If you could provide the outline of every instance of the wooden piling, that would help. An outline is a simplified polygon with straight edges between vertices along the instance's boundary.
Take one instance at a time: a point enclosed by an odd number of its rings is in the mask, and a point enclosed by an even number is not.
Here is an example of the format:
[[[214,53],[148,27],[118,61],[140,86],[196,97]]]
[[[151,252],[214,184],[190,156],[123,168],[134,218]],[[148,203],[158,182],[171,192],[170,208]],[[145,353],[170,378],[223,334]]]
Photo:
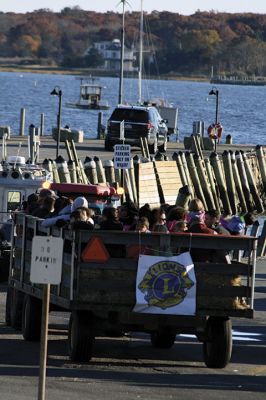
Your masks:
[[[52,165],[53,181],[56,183],[60,183],[60,180],[57,168],[57,165],[55,161],[52,161]]]
[[[192,198],[195,197],[195,191],[193,185],[192,179],[191,179],[189,171],[187,162],[186,153],[181,151],[179,153],[183,167],[186,176],[187,184],[189,185],[191,193],[192,193]]]
[[[193,158],[194,158],[194,162],[197,169],[197,171],[200,183],[204,196],[206,203],[207,209],[213,209],[215,208],[215,204],[210,186],[208,179],[207,173],[206,172],[205,165],[201,157],[195,154]]]
[[[186,152],[185,155],[187,162],[188,168],[190,175],[194,188],[196,197],[200,199],[201,200],[203,204],[205,209],[207,209],[207,206],[203,191],[201,186],[197,170],[192,153]]]
[[[174,152],[172,156],[172,158],[175,162],[176,161],[177,168],[179,173],[182,184],[184,186],[188,185],[188,183],[185,172],[183,166],[182,162],[181,157],[177,152]]]
[[[186,185],[179,189],[178,195],[176,201],[176,206],[178,206],[182,207],[186,209],[188,206],[188,204],[192,196],[191,197],[191,192],[189,187],[190,186]]]
[[[103,113],[101,111],[98,113],[98,117],[97,132],[97,139],[101,139],[102,137],[102,128],[103,122],[102,124],[103,118]]]
[[[243,161],[242,155],[240,151],[237,151],[235,154],[236,158],[237,166],[240,178],[242,189],[243,193],[245,198],[246,204],[248,211],[252,211],[253,209],[252,197],[251,196],[250,189],[247,177],[246,172]]]
[[[197,155],[203,159],[203,156],[201,146],[200,135],[198,134],[192,134],[191,136],[192,144],[192,148],[196,155]]]
[[[263,147],[259,145],[257,145],[256,148],[256,153],[259,166],[260,174],[262,181],[264,189],[265,192],[266,190],[266,170],[265,155]]]
[[[116,182],[120,185],[118,186],[122,186],[121,171],[121,169],[120,168],[115,168],[114,170],[115,178],[115,182]]]
[[[76,183],[78,182],[77,175],[76,166],[73,160],[69,160],[67,163],[70,176],[71,183]]]
[[[21,108],[20,113],[20,127],[19,134],[20,136],[24,136],[25,132],[25,118],[26,112],[25,108]]]
[[[230,155],[228,151],[224,151],[222,155],[224,171],[225,178],[227,189],[227,191],[230,203],[231,210],[234,215],[237,213],[237,201],[238,203],[237,195],[233,173],[231,159]]]
[[[83,164],[81,160],[79,158],[78,162],[81,176],[81,183],[88,184],[89,182],[85,172]]]
[[[90,157],[86,157],[84,163],[84,168],[86,176],[88,180],[91,184],[98,184],[97,173],[96,168],[96,164],[94,160]]]
[[[216,187],[214,174],[209,158],[205,158],[204,162],[205,164],[206,171],[208,178],[210,186],[215,205],[215,208],[220,214],[221,210],[220,200],[218,196],[218,191]]]
[[[213,169],[221,199],[223,208],[223,210],[222,210],[225,214],[230,215],[231,213],[231,209],[229,199],[225,182],[224,177],[224,175],[222,167],[221,162],[217,154],[218,153],[213,152],[210,156],[210,161]]]
[[[237,210],[240,211],[240,209],[242,213],[246,213],[248,210],[245,197],[243,192],[242,187],[241,181],[237,165],[235,154],[235,152],[231,151],[230,150],[231,163],[232,167],[233,177],[239,201],[238,206],[239,209]]]
[[[40,136],[43,136],[44,134],[44,113],[41,113],[41,117],[40,132]]]
[[[106,183],[106,178],[104,169],[102,163],[101,159],[99,157],[95,156],[93,159],[96,165],[96,169],[97,175],[98,183]]]
[[[131,182],[129,175],[129,170],[127,169],[125,169],[123,170],[124,174],[124,184],[125,194],[127,201],[132,201],[134,203],[135,201],[133,192]]]
[[[105,171],[106,181],[110,184],[114,183],[115,181],[114,164],[112,160],[105,160],[103,163],[103,164]]]
[[[59,177],[60,183],[71,183],[71,181],[69,172],[67,164],[63,157],[59,155],[55,160],[58,173]]]
[[[264,210],[263,202],[262,201],[257,189],[254,177],[250,166],[249,161],[245,152],[241,152],[242,154],[243,163],[244,165],[251,194],[252,195],[256,210],[258,213],[262,213]]]

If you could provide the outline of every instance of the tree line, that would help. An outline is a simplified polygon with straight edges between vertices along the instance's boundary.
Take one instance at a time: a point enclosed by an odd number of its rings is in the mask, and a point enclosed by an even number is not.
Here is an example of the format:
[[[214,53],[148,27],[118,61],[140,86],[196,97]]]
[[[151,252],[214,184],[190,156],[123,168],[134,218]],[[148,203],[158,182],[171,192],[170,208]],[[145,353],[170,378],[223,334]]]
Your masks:
[[[177,13],[152,11],[144,14],[145,27],[143,35],[144,41],[144,58],[145,66],[152,73],[184,75],[208,76],[213,65],[215,74],[222,74],[243,76],[266,76],[266,14],[243,13],[239,14],[219,13],[214,11],[204,12],[198,11],[192,15],[186,16]],[[84,53],[94,42],[105,41],[111,41],[115,38],[120,38],[121,32],[122,17],[120,12],[114,12],[100,13],[92,11],[85,11],[77,7],[66,7],[57,14],[48,9],[40,9],[33,12],[22,14],[0,12],[0,60],[16,57],[19,63],[53,64],[64,67],[75,67],[94,68],[102,64],[103,60],[97,51],[93,50],[84,58]],[[130,48],[138,49],[140,12],[127,11],[125,17],[125,44]]]

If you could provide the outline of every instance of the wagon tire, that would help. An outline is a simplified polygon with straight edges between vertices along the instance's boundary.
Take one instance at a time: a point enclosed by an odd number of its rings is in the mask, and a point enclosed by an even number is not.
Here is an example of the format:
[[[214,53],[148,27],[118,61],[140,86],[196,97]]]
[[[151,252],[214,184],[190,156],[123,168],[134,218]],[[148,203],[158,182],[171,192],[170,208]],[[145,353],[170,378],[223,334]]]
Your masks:
[[[68,335],[68,349],[70,358],[72,361],[85,362],[89,361],[92,356],[92,351],[95,339],[95,338],[92,332],[92,323],[90,323],[90,315],[77,311],[72,311],[69,322]]]
[[[156,331],[158,332],[152,332],[151,335],[151,343],[153,347],[158,348],[167,349],[171,348],[174,344],[176,336],[176,334],[171,332],[160,332]]]
[[[41,324],[42,308],[42,304],[41,300],[30,295],[26,295],[23,302],[22,317],[22,335],[26,341],[39,341],[41,334]]]
[[[14,288],[13,287],[10,293],[10,324],[12,328],[19,330],[21,330],[22,320],[22,309],[23,305],[24,293]]]
[[[230,318],[214,317],[209,317],[206,324],[206,334],[207,339],[203,343],[203,351],[204,361],[207,367],[212,368],[223,368],[230,362],[232,351],[232,326]]]

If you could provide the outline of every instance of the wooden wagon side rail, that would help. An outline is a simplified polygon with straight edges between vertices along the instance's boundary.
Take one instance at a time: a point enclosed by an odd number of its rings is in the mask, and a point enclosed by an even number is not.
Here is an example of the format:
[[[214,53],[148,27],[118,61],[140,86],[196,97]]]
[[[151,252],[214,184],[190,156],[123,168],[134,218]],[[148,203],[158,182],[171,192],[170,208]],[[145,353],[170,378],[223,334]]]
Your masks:
[[[167,234],[161,233],[141,234],[134,232],[84,231],[71,232],[67,230],[55,228],[42,228],[39,219],[21,214],[17,218],[16,223],[25,227],[23,236],[14,240],[15,258],[13,265],[12,278],[17,285],[19,282],[32,287],[31,291],[38,289],[38,285],[32,285],[29,280],[30,272],[31,241],[33,234],[44,235],[62,236],[67,244],[63,259],[62,281],[60,285],[51,287],[52,296],[57,303],[64,305],[69,304],[72,308],[93,309],[103,309],[131,314],[136,301],[136,290],[135,286],[139,253],[167,256],[194,249],[227,250],[225,251],[244,250],[248,256],[244,263],[235,261],[230,264],[209,262],[205,263],[195,262],[195,272],[197,280],[197,316],[218,315],[252,317],[253,313],[256,255],[257,238],[244,236],[240,237],[216,235],[184,234]],[[111,256],[104,263],[83,261],[82,255],[85,247],[91,239],[95,237],[99,238],[107,250],[113,246],[120,251],[120,255]]]

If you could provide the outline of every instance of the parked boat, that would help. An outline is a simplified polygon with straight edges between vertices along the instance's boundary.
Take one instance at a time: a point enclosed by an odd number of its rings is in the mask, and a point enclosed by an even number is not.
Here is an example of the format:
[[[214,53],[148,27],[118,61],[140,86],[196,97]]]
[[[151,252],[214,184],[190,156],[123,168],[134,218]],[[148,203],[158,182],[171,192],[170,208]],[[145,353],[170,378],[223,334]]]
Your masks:
[[[138,83],[138,98],[135,105],[142,106],[155,106],[163,120],[165,120],[168,129],[168,133],[170,134],[174,133],[175,135],[178,131],[177,124],[178,112],[178,108],[163,98],[143,99],[142,89],[143,69],[143,52],[144,54],[143,45],[143,0],[141,0],[140,17],[140,28],[139,51],[139,60]],[[121,51],[120,66],[119,93],[118,100],[118,104],[123,104],[123,77],[124,52],[125,32],[125,6],[126,0],[121,0],[123,8],[122,15],[123,16],[122,23]]]
[[[66,106],[68,107],[81,109],[88,110],[105,110],[110,108],[107,102],[104,102],[101,100],[102,96],[102,90],[104,87],[99,84],[95,83],[96,82],[95,78],[90,77],[86,78],[81,76],[80,81],[80,93],[78,101],[75,103],[67,103]]]
[[[166,122],[169,134],[177,133],[178,129],[177,127],[178,109],[176,106],[169,102],[164,98],[156,98],[143,100],[142,92],[143,58],[143,0],[141,0],[140,21],[140,33],[139,56],[139,74],[138,78],[139,82],[138,87],[139,91],[138,96],[138,102],[139,104],[155,106],[161,116]]]

